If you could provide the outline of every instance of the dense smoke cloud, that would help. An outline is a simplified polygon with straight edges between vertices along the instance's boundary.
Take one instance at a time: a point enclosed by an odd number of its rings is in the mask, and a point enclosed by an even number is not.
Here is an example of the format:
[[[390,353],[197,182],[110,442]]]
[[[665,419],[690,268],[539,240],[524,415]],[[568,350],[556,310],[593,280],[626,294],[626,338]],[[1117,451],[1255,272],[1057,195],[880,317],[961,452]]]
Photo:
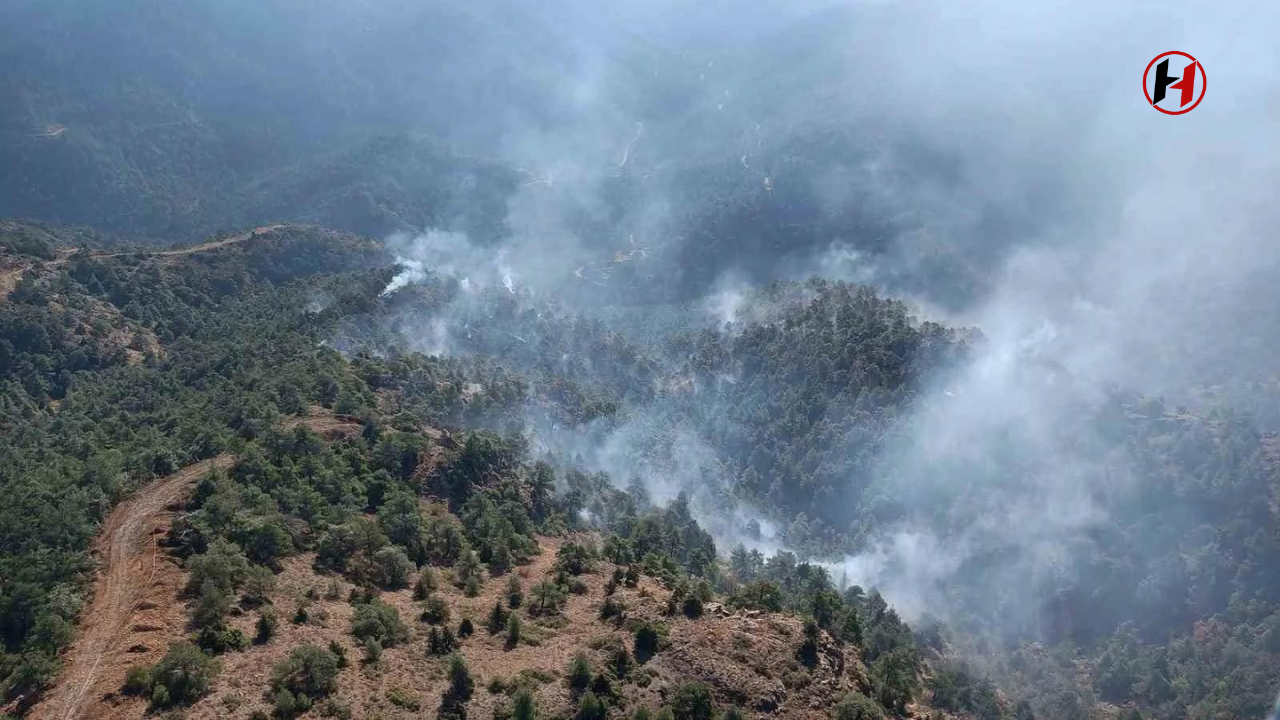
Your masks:
[[[927,610],[947,616],[954,582],[982,571],[989,589],[984,598],[1013,630],[1035,632],[1046,623],[1036,611],[1052,588],[1068,586],[1092,547],[1094,531],[1109,522],[1106,502],[1130,488],[1129,457],[1090,421],[1108,410],[1107,387],[1138,390],[1182,403],[1249,401],[1247,389],[1229,386],[1196,392],[1227,378],[1248,378],[1254,387],[1274,385],[1274,376],[1260,359],[1273,353],[1278,337],[1265,319],[1274,316],[1280,252],[1266,231],[1280,216],[1262,198],[1276,191],[1275,137],[1276,55],[1260,30],[1259,19],[1191,5],[1014,7],[989,3],[978,7],[904,6],[885,42],[861,57],[882,80],[872,104],[876,112],[901,112],[902,122],[963,156],[959,206],[931,206],[931,228],[976,249],[985,242],[965,208],[992,205],[1024,219],[1023,232],[998,250],[1003,268],[989,294],[951,319],[979,327],[986,337],[970,366],[942,379],[886,453],[890,474],[880,490],[915,509],[911,518],[880,534],[870,551],[845,561],[851,579],[884,587],[889,598],[912,614]],[[1205,104],[1185,117],[1163,117],[1146,106],[1137,86],[1146,58],[1169,48],[1193,48],[1213,79]]]
[[[1096,528],[1108,522],[1108,500],[1129,488],[1130,458],[1092,423],[1113,401],[1108,388],[1131,389],[1189,403],[1248,400],[1249,387],[1274,385],[1265,363],[1274,348],[1280,254],[1266,231],[1275,225],[1277,99],[1276,52],[1264,33],[1275,12],[1167,3],[1143,5],[888,3],[837,7],[841,41],[796,61],[829,63],[821,76],[827,96],[769,91],[775,107],[753,107],[743,75],[702,59],[691,69],[674,62],[651,69],[693,84],[681,134],[627,100],[620,83],[635,82],[636,44],[610,30],[598,45],[580,34],[573,45],[583,61],[560,94],[574,99],[574,123],[506,133],[500,150],[528,179],[509,202],[509,240],[484,249],[441,233],[391,242],[413,270],[425,267],[577,302],[630,304],[642,297],[675,297],[652,286],[679,283],[679,269],[620,282],[609,257],[658,265],[688,252],[689,217],[671,210],[679,195],[664,167],[676,159],[716,156],[773,193],[771,169],[757,165],[754,152],[807,125],[845,124],[868,133],[863,152],[828,164],[806,180],[827,215],[852,205],[882,220],[876,251],[857,233],[820,236],[807,251],[740,257],[722,269],[694,303],[712,327],[730,330],[743,320],[744,299],[758,282],[817,274],[876,285],[907,298],[922,316],[980,328],[984,337],[969,365],[937,378],[882,453],[883,475],[872,489],[914,510],[904,520],[877,533],[864,551],[835,565],[850,582],[878,586],[910,613],[947,614],[952,583],[983,557],[993,605],[1016,631],[1036,631],[1039,593],[1069,581]],[[722,543],[739,541],[753,513],[726,496],[730,482],[695,427],[661,427],[676,413],[661,400],[610,426],[551,432],[529,425],[544,447],[614,475],[620,485],[637,476],[656,499],[691,490]],[[1138,85],[1147,60],[1170,47],[1188,49],[1204,62],[1213,87],[1194,113],[1168,118],[1146,106]],[[772,47],[770,10],[755,7],[719,54],[740,60]],[[941,298],[938,288],[958,281],[928,261],[940,246],[989,271],[977,292]],[[620,212],[610,194],[634,173],[643,180]],[[682,35],[706,40],[714,26],[693,24]],[[1208,387],[1230,376],[1249,378],[1252,385]],[[667,48],[679,47],[675,35],[660,35]]]

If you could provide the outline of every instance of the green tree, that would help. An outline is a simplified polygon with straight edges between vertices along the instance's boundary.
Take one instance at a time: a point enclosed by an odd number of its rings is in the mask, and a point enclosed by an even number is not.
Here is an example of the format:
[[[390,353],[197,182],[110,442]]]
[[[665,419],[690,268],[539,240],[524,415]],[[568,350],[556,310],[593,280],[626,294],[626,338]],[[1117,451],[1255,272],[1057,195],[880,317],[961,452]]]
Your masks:
[[[593,692],[588,689],[581,697],[579,703],[577,712],[575,715],[575,720],[606,720],[607,716],[607,707],[603,701]]]
[[[642,622],[634,629],[634,653],[639,663],[647,662],[659,649],[661,641],[661,634],[656,626],[648,622]]]
[[[408,586],[409,580],[415,568],[412,562],[401,549],[389,546],[379,549],[373,554],[372,563],[374,576],[373,581],[380,586],[389,589],[400,589]]]
[[[472,695],[474,691],[474,681],[464,659],[461,655],[455,654],[450,657],[448,674],[449,678],[449,685],[448,692],[454,697],[465,703]]]
[[[507,589],[507,597],[509,606],[513,609],[519,608],[523,601],[524,594],[522,585],[520,579],[517,575],[513,574],[509,577]]]
[[[271,686],[273,691],[288,690],[294,697],[303,696],[315,700],[329,695],[337,690],[337,680],[340,669],[338,657],[329,650],[307,643],[292,650],[287,658],[277,663],[272,670]]]
[[[513,612],[508,615],[506,626],[507,636],[506,645],[512,648],[519,644],[521,633],[521,622],[518,614]]]
[[[363,641],[372,640],[384,647],[390,647],[408,639],[408,629],[401,620],[397,609],[378,600],[357,604],[353,614],[351,632],[357,638]]]
[[[587,655],[583,652],[577,652],[571,662],[566,679],[571,690],[575,692],[580,692],[586,689],[591,681],[592,673],[590,663]]]
[[[435,625],[448,622],[450,614],[449,607],[446,601],[441,598],[432,596],[428,598],[423,604],[423,610],[421,616],[422,621]]]
[[[884,714],[880,705],[870,698],[857,691],[852,691],[845,695],[836,708],[835,716],[836,720],[884,720]]]
[[[515,695],[513,699],[512,712],[512,716],[513,720],[536,720],[537,716],[536,702],[532,693],[526,688],[521,688]]]
[[[715,714],[715,702],[709,687],[699,682],[689,682],[679,686],[673,695],[670,706],[676,720],[712,720]]]
[[[560,603],[563,602],[563,593],[555,583],[549,580],[544,580],[533,587],[532,593],[533,601],[533,608],[541,615],[558,611]]]
[[[153,693],[153,699],[158,699],[157,707],[188,704],[207,694],[218,671],[217,662],[197,647],[186,641],[176,641],[171,643],[164,657],[156,664],[151,673],[153,688],[160,688],[163,692],[158,696]]]
[[[495,603],[489,615],[487,623],[487,629],[491,635],[496,634],[502,631],[506,625],[508,613],[504,609],[500,600],[494,602]]]
[[[256,631],[255,642],[259,644],[266,644],[274,635],[278,626],[278,620],[274,611],[269,608],[264,608],[259,614],[256,624]]]
[[[423,567],[419,573],[414,586],[413,594],[413,598],[420,601],[428,598],[437,588],[437,582],[433,570],[429,567]]]

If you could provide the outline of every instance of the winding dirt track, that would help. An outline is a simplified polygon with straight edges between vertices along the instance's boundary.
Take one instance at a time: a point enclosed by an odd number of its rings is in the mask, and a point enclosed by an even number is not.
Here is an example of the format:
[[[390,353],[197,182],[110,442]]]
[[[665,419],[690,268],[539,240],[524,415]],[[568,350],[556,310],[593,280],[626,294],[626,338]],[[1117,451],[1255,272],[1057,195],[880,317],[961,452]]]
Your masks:
[[[182,502],[202,477],[212,470],[230,468],[235,456],[225,454],[193,464],[147,485],[111,510],[93,547],[99,564],[91,603],[81,617],[78,636],[64,656],[64,666],[55,684],[33,709],[31,717],[58,720],[125,717],[128,713],[114,702],[129,666],[155,663],[167,649],[153,638],[180,636],[187,619],[179,594],[185,575],[174,560],[161,549],[160,542],[171,525],[175,505]],[[355,435],[363,428],[355,418],[332,414],[320,408],[312,408],[308,416],[289,418],[282,423],[285,428],[303,425],[327,437]]]
[[[267,233],[285,227],[284,225],[268,225],[221,240],[212,241],[189,247],[171,250],[91,254],[91,258],[111,258],[137,254],[153,257],[171,257],[195,254],[245,242],[255,236]],[[0,270],[0,301],[15,289],[24,272],[32,268],[30,263],[6,270]],[[67,264],[74,254],[73,250],[60,251],[60,258],[43,263],[43,267],[57,267]]]
[[[41,718],[69,718],[90,717],[84,707],[102,696],[105,677],[99,670],[105,666],[113,667],[129,659],[129,649],[120,642],[129,634],[131,621],[144,604],[144,599],[155,582],[159,566],[170,561],[161,555],[157,537],[167,529],[172,513],[167,508],[184,498],[194,484],[212,469],[228,467],[234,459],[229,455],[221,455],[184,468],[143,488],[131,498],[117,505],[107,518],[95,546],[95,552],[100,558],[101,568],[95,581],[93,601],[84,614],[78,638],[66,656],[64,669],[55,688],[35,709],[33,716]],[[105,688],[107,692],[117,690],[118,686]]]

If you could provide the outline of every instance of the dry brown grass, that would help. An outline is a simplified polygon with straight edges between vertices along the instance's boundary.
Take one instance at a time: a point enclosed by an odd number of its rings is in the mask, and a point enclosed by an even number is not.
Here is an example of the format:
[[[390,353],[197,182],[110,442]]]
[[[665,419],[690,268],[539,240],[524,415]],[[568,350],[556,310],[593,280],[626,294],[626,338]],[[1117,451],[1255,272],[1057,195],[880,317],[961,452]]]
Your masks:
[[[667,617],[663,612],[668,591],[647,577],[636,590],[619,587],[614,596],[626,606],[628,618],[659,622],[669,627],[669,645],[617,685],[625,708],[662,705],[679,683],[694,679],[708,683],[723,704],[736,704],[760,714],[804,718],[824,718],[841,696],[855,686],[859,671],[854,655],[828,643],[818,668],[806,672],[792,659],[801,634],[799,621],[791,616],[732,614],[713,604],[702,618]],[[446,685],[446,659],[427,654],[424,640],[430,626],[417,620],[422,608],[408,589],[381,593],[381,600],[396,607],[412,632],[409,642],[385,650],[376,666],[365,666],[361,649],[349,633],[352,609],[348,599],[352,586],[343,579],[314,573],[311,554],[286,560],[271,601],[281,624],[269,644],[221,656],[222,671],[211,694],[183,713],[188,719],[246,717],[256,711],[271,712],[267,691],[272,666],[303,642],[325,646],[333,640],[345,645],[351,665],[342,671],[335,700],[351,707],[355,717],[401,718],[433,716]],[[598,613],[611,565],[604,563],[593,573],[583,576],[589,592],[569,595],[561,617],[535,618],[522,609],[526,641],[508,649],[504,632],[491,636],[484,627],[490,609],[506,592],[507,577],[490,578],[475,599],[450,584],[448,570],[438,570],[438,594],[450,607],[449,625],[455,629],[463,617],[471,617],[477,629],[460,647],[476,681],[476,693],[467,707],[471,717],[490,718],[496,704],[510,701],[506,692],[494,695],[486,688],[495,677],[508,685],[521,676],[533,688],[543,714],[570,714],[574,703],[565,681],[566,670],[577,651],[586,651],[596,669],[602,669],[610,641],[631,647],[631,633],[625,625],[599,620]],[[540,538],[542,553],[516,571],[527,589],[552,573],[556,552],[564,539]],[[145,701],[113,693],[94,706],[92,717],[139,718],[145,714]],[[172,579],[169,612],[176,619],[148,636],[157,649],[182,635],[185,611],[176,595],[181,577]],[[94,686],[99,693],[117,690],[129,663],[122,663],[101,683]],[[389,693],[406,690],[422,700],[417,712],[392,703]],[[249,611],[232,618],[231,625],[253,636],[257,612]],[[290,622],[297,608],[305,603],[311,620],[299,626]],[[787,687],[782,678],[789,673],[806,678],[802,686]],[[154,650],[135,659],[156,660]],[[330,586],[337,583],[339,596],[332,598]]]

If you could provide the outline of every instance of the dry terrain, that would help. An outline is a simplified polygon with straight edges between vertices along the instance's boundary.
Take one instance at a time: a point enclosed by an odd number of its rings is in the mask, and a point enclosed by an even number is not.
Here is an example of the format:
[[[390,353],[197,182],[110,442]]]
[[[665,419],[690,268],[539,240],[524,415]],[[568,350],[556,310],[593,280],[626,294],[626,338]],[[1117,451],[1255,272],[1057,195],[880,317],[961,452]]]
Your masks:
[[[540,617],[529,613],[527,597],[535,584],[554,575],[555,556],[567,538],[540,537],[538,555],[515,571],[526,591],[522,642],[510,648],[504,631],[491,635],[484,627],[494,603],[506,597],[507,577],[488,578],[477,597],[468,597],[452,583],[451,571],[437,567],[438,591],[450,608],[449,627],[456,629],[461,619],[471,617],[477,632],[460,644],[477,684],[467,708],[472,717],[491,718],[495,708],[509,703],[510,687],[517,682],[533,689],[540,708],[548,716],[572,714],[574,701],[564,676],[575,653],[587,651],[596,670],[604,669],[608,650],[618,645],[632,649],[634,621],[650,621],[666,628],[668,640],[660,651],[616,684],[619,707],[662,706],[679,684],[696,678],[710,685],[722,705],[736,704],[754,714],[793,718],[824,718],[847,691],[865,686],[865,671],[855,649],[822,637],[818,666],[808,671],[794,659],[802,637],[800,620],[784,613],[732,612],[714,602],[698,620],[666,613],[668,590],[647,576],[634,588],[618,587],[614,596],[625,609],[625,619],[602,620],[599,613],[613,565],[603,561],[583,577],[585,592],[569,594],[562,612]],[[233,462],[225,455],[193,465],[149,485],[111,511],[96,547],[100,568],[78,638],[66,654],[63,673],[33,713],[37,718],[140,718],[147,714],[146,700],[120,693],[127,671],[132,665],[155,664],[171,641],[189,636],[187,600],[181,594],[188,573],[160,545],[183,499],[206,472]],[[280,621],[277,633],[268,643],[219,656],[220,672],[209,695],[181,713],[188,718],[248,717],[255,712],[270,713],[269,685],[272,666],[301,643],[343,644],[352,663],[342,671],[334,701],[350,708],[354,717],[400,718],[434,716],[446,684],[446,660],[427,652],[426,639],[430,626],[420,620],[422,606],[409,589],[381,592],[382,600],[396,607],[411,633],[408,642],[386,649],[378,662],[368,665],[350,631],[352,585],[338,576],[317,574],[311,554],[302,554],[285,560],[269,601]],[[314,407],[307,417],[286,420],[286,426],[304,424],[330,438],[358,433],[360,424]],[[252,638],[259,610],[235,610],[229,623]],[[446,512],[442,506],[423,500],[424,513]],[[305,622],[291,622],[301,606],[307,609]],[[453,446],[452,439],[435,430],[436,439]],[[422,465],[433,466],[440,458],[437,452]]]
[[[229,467],[234,458],[227,454],[188,466],[171,475],[152,482],[115,507],[104,522],[94,549],[100,567],[93,585],[93,598],[82,617],[77,639],[64,655],[64,666],[57,681],[31,714],[37,718],[122,717],[109,702],[121,685],[130,665],[154,663],[162,656],[170,639],[179,637],[186,631],[186,611],[178,595],[185,583],[185,574],[178,562],[161,548],[161,543],[184,500],[199,479],[212,470]],[[285,425],[305,424],[323,435],[359,432],[359,424],[314,409],[308,417],[288,420]]]

